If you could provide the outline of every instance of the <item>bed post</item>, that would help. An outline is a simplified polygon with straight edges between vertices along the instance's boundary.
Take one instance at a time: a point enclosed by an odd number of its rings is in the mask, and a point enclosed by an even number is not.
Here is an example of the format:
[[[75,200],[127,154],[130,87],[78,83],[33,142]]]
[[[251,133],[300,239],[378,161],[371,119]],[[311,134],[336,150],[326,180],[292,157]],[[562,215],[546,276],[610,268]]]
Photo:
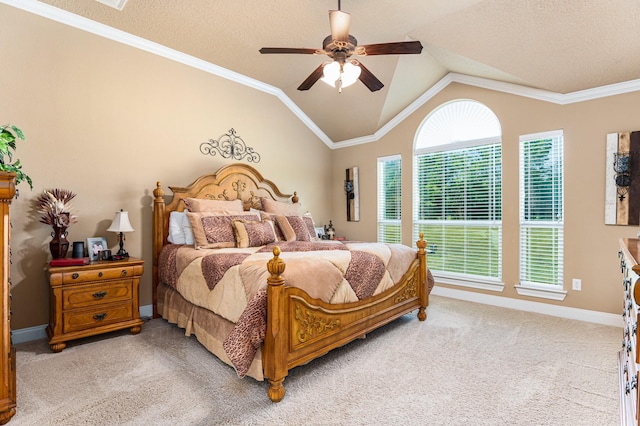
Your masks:
[[[267,327],[263,350],[263,365],[264,375],[268,378],[270,385],[268,391],[269,398],[274,402],[279,402],[284,398],[285,390],[282,383],[288,372],[287,367],[287,317],[288,313],[284,311],[284,280],[281,275],[285,269],[285,263],[279,258],[280,249],[277,245],[273,250],[274,257],[267,264],[270,275],[267,280],[268,285],[267,292]]]
[[[160,181],[157,181],[157,187],[153,190],[154,197],[153,220],[153,294],[153,318],[158,318],[159,316],[157,309],[157,289],[159,277],[158,276],[158,258],[164,242],[164,222],[165,210],[164,191],[161,187]]]
[[[421,321],[425,321],[427,317],[426,312],[426,308],[428,305],[428,301],[429,295],[427,278],[426,249],[427,243],[424,239],[422,231],[419,235],[419,240],[417,241],[419,265],[419,285],[420,289],[419,293],[420,301],[420,307],[418,313],[418,319]]]

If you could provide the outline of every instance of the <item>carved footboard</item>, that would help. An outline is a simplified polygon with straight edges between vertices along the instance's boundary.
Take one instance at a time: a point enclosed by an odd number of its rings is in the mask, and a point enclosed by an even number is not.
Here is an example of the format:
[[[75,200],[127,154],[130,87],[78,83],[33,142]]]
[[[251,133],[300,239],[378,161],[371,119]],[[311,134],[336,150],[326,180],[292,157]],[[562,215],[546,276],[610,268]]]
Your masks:
[[[279,248],[274,248],[274,258],[269,261],[268,268],[271,275],[268,280],[267,331],[263,347],[263,364],[264,374],[270,382],[268,393],[270,399],[277,403],[286,395],[283,383],[289,369],[304,364],[373,330],[417,308],[419,321],[425,321],[429,294],[427,285],[426,244],[421,233],[418,243],[418,257],[405,274],[399,284],[377,295],[356,303],[342,304],[329,304],[309,297],[304,291],[294,287],[285,287],[282,275],[285,268],[284,262],[279,258],[280,252]]]

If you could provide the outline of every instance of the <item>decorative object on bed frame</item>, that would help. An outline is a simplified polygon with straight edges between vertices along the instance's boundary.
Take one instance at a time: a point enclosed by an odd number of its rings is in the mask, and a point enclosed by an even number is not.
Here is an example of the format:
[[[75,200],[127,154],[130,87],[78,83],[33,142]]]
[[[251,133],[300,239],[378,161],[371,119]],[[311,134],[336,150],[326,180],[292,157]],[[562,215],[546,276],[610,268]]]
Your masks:
[[[252,364],[260,375],[269,381],[268,396],[274,402],[279,402],[285,395],[283,382],[290,369],[305,364],[331,350],[344,345],[412,311],[418,310],[418,319],[424,322],[433,280],[427,273],[426,244],[421,234],[416,257],[398,281],[387,289],[356,302],[333,304],[312,297],[300,288],[286,285],[282,275],[286,266],[280,255],[280,247],[274,246],[272,258],[264,265],[268,272],[266,291],[266,335]],[[160,255],[167,242],[171,212],[182,212],[185,208],[184,198],[217,199],[242,183],[244,191],[238,193],[247,211],[252,197],[266,197],[278,201],[298,201],[296,196],[284,195],[271,181],[265,180],[258,171],[248,165],[232,164],[223,167],[214,173],[202,176],[186,187],[169,187],[173,193],[166,203],[164,190],[158,181],[153,193],[153,297],[154,317],[159,317],[167,309],[165,318],[185,329],[187,334],[193,333],[204,346],[226,363],[231,363],[222,348],[220,320],[232,328],[233,324],[221,317],[217,321],[213,312],[187,301],[171,286],[160,281]]]
[[[200,145],[201,154],[215,156],[218,154],[226,159],[230,158],[237,161],[244,159],[246,157],[247,161],[257,163],[260,161],[261,157],[253,148],[247,146],[242,138],[236,135],[236,132],[232,127],[227,134],[220,136],[218,140],[209,139],[209,141],[205,142]]]
[[[134,230],[129,220],[128,213],[122,209],[120,211],[115,213],[114,219],[107,231],[114,232],[119,234],[119,250],[115,255],[121,258],[129,257],[128,253],[124,249],[124,232],[133,232]],[[108,249],[105,246],[104,249]]]
[[[346,177],[344,187],[346,194],[346,199],[347,221],[359,221],[359,200],[358,177],[358,167],[354,167],[346,169]]]
[[[53,230],[51,234],[52,238],[49,244],[51,254],[53,259],[62,258],[66,256],[70,244],[66,238],[68,234],[67,228],[73,223],[77,222],[77,217],[71,213],[72,206],[70,201],[77,195],[69,190],[57,188],[46,190],[36,198],[37,210],[41,213],[40,222],[52,226]]]
[[[640,225],[640,178],[640,160],[640,131],[632,131],[607,134],[606,145],[605,192],[605,224],[612,225]]]
[[[103,237],[88,237],[87,240],[87,249],[88,257],[92,260],[90,261],[95,261],[99,260],[99,252],[108,249],[107,240]]]

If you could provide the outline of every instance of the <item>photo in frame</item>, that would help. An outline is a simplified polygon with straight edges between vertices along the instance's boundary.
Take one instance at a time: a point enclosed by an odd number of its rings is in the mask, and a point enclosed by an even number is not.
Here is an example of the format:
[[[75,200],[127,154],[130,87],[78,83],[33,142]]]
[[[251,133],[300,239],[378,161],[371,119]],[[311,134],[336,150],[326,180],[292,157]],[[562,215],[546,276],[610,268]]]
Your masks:
[[[100,251],[108,249],[107,240],[103,237],[93,237],[91,238],[87,238],[87,249],[88,257],[90,257],[91,261],[95,261],[99,260],[99,255]]]

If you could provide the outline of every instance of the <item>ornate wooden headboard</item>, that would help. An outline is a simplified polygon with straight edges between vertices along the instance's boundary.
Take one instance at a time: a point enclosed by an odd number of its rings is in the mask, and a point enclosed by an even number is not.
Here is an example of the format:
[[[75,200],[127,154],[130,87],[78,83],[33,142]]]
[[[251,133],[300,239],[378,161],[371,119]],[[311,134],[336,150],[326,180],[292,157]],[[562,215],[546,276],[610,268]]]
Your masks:
[[[231,164],[222,167],[214,173],[201,176],[192,183],[186,187],[168,186],[173,194],[169,202],[165,203],[165,193],[159,180],[153,192],[154,196],[153,237],[153,293],[154,315],[155,317],[156,297],[156,287],[158,283],[158,257],[162,248],[167,242],[169,227],[169,218],[172,211],[184,211],[186,206],[182,199],[187,198],[194,198],[224,200],[231,200],[242,199],[245,211],[251,208],[261,209],[260,197],[266,197],[277,201],[292,202],[298,202],[297,194],[283,194],[273,182],[264,178],[258,171],[249,165],[239,164]]]

